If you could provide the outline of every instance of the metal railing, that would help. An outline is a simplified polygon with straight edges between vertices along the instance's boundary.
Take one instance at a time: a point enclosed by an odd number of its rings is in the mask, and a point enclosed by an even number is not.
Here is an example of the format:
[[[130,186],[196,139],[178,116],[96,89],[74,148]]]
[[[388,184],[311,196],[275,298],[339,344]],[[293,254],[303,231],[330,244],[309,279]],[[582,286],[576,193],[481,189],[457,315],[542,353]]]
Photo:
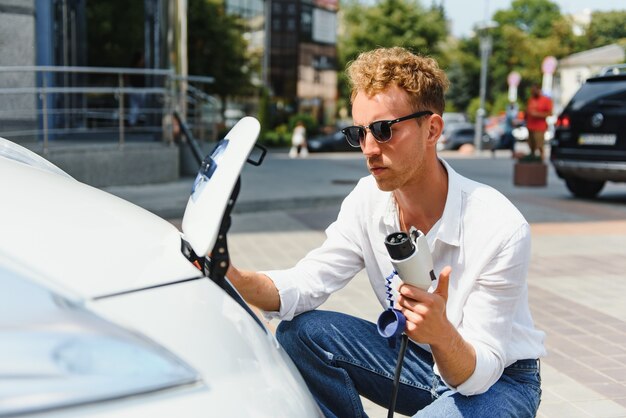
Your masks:
[[[30,66],[0,67],[0,136],[19,142],[41,141],[45,153],[51,140],[84,140],[116,142],[122,147],[126,141],[171,140],[173,135],[173,111],[185,113],[187,122],[198,138],[214,138],[219,116],[219,107],[216,99],[204,92],[199,86],[214,82],[211,77],[192,76],[182,77],[169,70],[106,67]]]

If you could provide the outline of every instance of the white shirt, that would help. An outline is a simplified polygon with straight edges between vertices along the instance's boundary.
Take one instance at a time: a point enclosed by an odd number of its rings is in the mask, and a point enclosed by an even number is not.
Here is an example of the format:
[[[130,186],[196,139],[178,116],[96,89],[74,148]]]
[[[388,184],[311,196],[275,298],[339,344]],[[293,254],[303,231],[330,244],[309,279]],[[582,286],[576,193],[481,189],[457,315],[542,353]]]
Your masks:
[[[506,197],[494,189],[461,176],[442,160],[448,174],[448,192],[443,215],[426,236],[432,255],[436,276],[447,264],[452,267],[447,304],[447,318],[476,351],[476,367],[472,375],[455,390],[464,395],[482,394],[501,377],[504,368],[521,359],[535,359],[545,355],[543,343],[545,334],[534,327],[528,303],[528,291],[526,279],[530,257],[530,228],[525,219]],[[300,313],[318,308],[333,292],[343,288],[362,268],[366,269],[372,287],[383,308],[388,306],[385,290],[385,278],[394,270],[383,241],[387,235],[400,229],[396,205],[391,192],[380,191],[371,175],[362,179],[343,202],[337,220],[326,229],[327,240],[320,247],[312,251],[293,268],[286,270],[265,272],[275,283],[280,295],[280,311],[266,315],[289,320]],[[429,346],[421,345],[425,349],[430,350]]]

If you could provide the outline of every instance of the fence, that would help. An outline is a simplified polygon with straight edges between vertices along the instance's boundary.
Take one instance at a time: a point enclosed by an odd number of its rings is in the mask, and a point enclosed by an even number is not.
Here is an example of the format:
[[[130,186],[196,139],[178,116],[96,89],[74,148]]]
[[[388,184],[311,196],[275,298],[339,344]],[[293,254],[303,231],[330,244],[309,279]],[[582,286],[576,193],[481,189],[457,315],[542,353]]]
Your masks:
[[[171,116],[175,110],[184,114],[188,124],[198,138],[215,138],[217,125],[220,121],[218,101],[203,91],[200,86],[213,82],[213,78],[196,76],[179,76],[169,70],[125,68],[46,66],[15,66],[11,67],[0,67],[0,136],[19,142],[41,141],[45,153],[51,140],[84,140],[104,142],[117,141],[121,146],[127,141],[165,140],[173,138],[174,120]]]

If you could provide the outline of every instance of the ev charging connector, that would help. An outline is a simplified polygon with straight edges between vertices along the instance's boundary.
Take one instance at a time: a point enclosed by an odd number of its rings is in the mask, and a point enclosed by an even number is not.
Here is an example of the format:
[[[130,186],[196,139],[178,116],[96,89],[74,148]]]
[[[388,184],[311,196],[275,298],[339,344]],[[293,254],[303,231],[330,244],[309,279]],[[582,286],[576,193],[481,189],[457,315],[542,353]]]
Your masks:
[[[386,280],[387,291],[390,304],[389,308],[380,315],[377,324],[377,328],[380,335],[388,339],[390,346],[394,349],[397,337],[402,336],[402,340],[394,377],[393,390],[388,414],[389,418],[393,417],[404,355],[408,344],[408,337],[404,332],[406,324],[406,319],[400,310],[394,308],[391,286],[392,277],[397,274],[403,282],[417,287],[425,291],[429,289],[432,281],[436,280],[433,267],[432,256],[425,235],[412,226],[409,232],[395,232],[386,236],[385,245],[390,256],[394,271]]]

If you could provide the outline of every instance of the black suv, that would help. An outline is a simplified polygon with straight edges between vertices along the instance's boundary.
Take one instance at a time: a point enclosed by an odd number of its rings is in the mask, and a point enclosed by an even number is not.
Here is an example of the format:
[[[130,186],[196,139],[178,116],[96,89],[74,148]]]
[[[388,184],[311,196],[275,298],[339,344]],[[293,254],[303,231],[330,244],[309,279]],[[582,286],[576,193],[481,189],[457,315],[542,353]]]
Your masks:
[[[606,181],[626,182],[626,64],[604,68],[598,76],[590,78],[584,83],[559,116],[556,123],[554,138],[551,143],[551,152],[550,159],[559,177],[565,180],[567,188],[577,197],[593,198],[600,192]]]

